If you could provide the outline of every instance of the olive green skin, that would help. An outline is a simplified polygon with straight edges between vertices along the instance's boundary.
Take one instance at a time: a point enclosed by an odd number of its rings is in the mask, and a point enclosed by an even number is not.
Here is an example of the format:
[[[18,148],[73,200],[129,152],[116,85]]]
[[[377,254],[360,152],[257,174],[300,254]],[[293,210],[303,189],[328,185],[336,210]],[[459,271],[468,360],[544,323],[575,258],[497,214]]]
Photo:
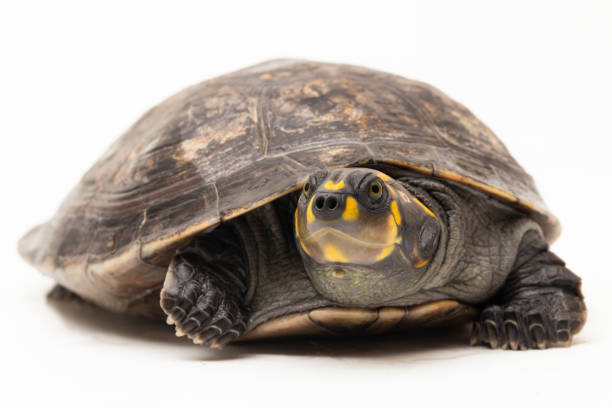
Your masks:
[[[464,184],[514,206],[537,221],[549,243],[559,234],[559,222],[548,212],[531,178],[514,160],[496,136],[466,108],[429,85],[361,67],[292,60],[273,60],[189,87],[149,110],[109,148],[84,176],[63,203],[52,220],[33,229],[20,241],[19,250],[25,259],[64,286],[103,307],[118,312],[159,310],[157,297],[173,253],[196,235],[301,188],[305,180],[317,170],[371,164],[388,165]]]

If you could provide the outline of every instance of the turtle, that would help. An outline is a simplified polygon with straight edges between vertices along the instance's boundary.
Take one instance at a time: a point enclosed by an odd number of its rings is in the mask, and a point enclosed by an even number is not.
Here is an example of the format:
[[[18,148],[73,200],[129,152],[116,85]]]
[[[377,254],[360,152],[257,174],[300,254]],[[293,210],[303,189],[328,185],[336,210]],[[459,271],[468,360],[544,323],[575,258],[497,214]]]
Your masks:
[[[160,319],[173,326],[176,334],[208,347],[221,347],[231,342],[283,337],[360,336],[450,325],[466,325],[466,343],[512,350],[568,346],[587,320],[580,279],[548,248],[560,233],[559,221],[546,207],[532,180],[491,130],[462,105],[429,84],[358,66],[285,59],[269,61],[193,85],[153,107],[131,126],[85,174],[48,222],[33,228],[19,242],[19,252],[31,264],[57,281],[56,290],[115,312]]]

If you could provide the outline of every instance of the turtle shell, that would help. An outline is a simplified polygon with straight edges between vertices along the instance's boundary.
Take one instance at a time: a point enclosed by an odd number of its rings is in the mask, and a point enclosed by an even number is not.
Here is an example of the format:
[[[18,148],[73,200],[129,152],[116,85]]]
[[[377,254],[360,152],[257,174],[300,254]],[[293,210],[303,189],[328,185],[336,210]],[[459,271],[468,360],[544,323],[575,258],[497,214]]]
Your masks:
[[[433,87],[397,76],[360,67],[293,60],[275,60],[254,66],[189,87],[151,109],[120,137],[86,174],[63,203],[52,220],[33,229],[20,241],[20,251],[30,262],[68,288],[112,310],[125,311],[133,300],[158,290],[164,279],[168,262],[174,251],[192,236],[297,189],[311,173],[319,169],[371,164],[400,166],[424,174],[463,183],[522,209],[538,221],[549,243],[559,234],[559,223],[547,210],[530,176],[519,166],[499,139],[467,109]]]

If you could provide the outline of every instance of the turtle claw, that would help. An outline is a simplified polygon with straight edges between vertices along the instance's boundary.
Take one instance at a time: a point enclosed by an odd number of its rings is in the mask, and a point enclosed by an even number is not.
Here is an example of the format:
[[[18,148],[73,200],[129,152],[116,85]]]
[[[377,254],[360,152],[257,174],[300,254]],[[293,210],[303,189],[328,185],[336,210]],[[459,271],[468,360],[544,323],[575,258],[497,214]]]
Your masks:
[[[491,315],[499,315],[500,310],[499,306],[492,306],[493,310],[486,309],[481,313],[480,323],[474,327],[485,327],[485,330],[479,328],[479,333],[473,333],[470,343],[472,345],[483,344],[487,344],[493,349],[500,348],[506,350],[523,350],[529,348],[546,348],[547,344],[545,336],[545,332],[542,324],[536,321],[525,328],[524,321],[528,321],[528,319],[523,319],[520,313],[513,308],[505,312],[505,317],[502,324],[490,318]]]
[[[504,348],[506,344],[504,332],[503,309],[498,306],[491,306],[482,311],[480,320],[477,325],[475,325],[474,330],[478,330],[478,333],[473,333],[470,343],[474,345],[481,343],[487,343],[492,349],[500,348]]]
[[[480,341],[479,337],[481,328],[480,323],[476,321],[477,322],[473,322],[472,333],[471,331],[470,341],[470,345],[473,346],[477,345]]]
[[[239,331],[235,329],[232,329],[228,331],[216,341],[216,345],[223,346],[227,344],[236,338],[240,335]]]
[[[569,347],[572,341],[572,337],[570,329],[568,320],[563,320],[558,323],[557,328],[557,345],[563,347]]]
[[[572,340],[572,335],[580,325],[581,313],[561,313],[557,303],[552,303],[557,299],[551,299],[548,304],[545,298],[539,297],[535,299],[523,299],[511,303],[503,307],[493,305],[485,308],[481,313],[479,320],[474,323],[470,340],[470,345],[485,344],[494,349],[498,348],[514,350],[541,349],[559,346],[566,347],[570,345]],[[551,308],[551,303],[556,306]]]
[[[495,322],[491,320],[486,320],[485,322],[485,326],[487,329],[487,333],[490,347],[494,349],[498,348],[499,343],[498,339],[499,339],[498,333],[497,326]]]
[[[209,345],[210,341],[219,336],[221,332],[219,328],[215,326],[210,326],[201,332],[195,335],[190,337],[195,344],[199,344],[204,345],[204,344]]]
[[[246,315],[244,307],[238,297],[225,290],[212,278],[203,274],[188,273],[192,270],[179,265],[169,269],[168,273],[176,275],[167,280],[172,284],[162,290],[160,304],[167,316],[166,323],[176,326],[176,337],[188,337],[195,343],[220,348],[243,333],[246,328]]]
[[[540,324],[533,324],[529,329],[530,334],[536,345],[538,349],[545,349],[546,345],[544,329]]]
[[[508,340],[508,344],[512,350],[518,350],[519,346],[518,329],[518,325],[516,321],[510,320],[505,320],[505,328]]]
[[[214,313],[208,313],[204,311],[212,307],[206,302],[198,301],[187,314],[186,318],[179,321],[175,321],[176,332],[176,336],[181,337],[187,336],[196,344],[207,345],[214,348],[220,348],[243,333],[246,327],[246,321],[244,315],[239,309],[238,303],[227,298],[218,304],[218,310]]]

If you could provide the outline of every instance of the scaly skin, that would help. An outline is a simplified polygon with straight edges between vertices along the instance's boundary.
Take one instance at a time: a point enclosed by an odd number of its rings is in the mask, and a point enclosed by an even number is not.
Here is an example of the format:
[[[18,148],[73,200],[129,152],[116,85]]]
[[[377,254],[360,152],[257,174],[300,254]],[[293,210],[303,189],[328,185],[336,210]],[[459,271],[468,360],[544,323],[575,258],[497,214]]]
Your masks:
[[[549,251],[546,244],[537,232],[531,230],[522,240],[519,254],[514,269],[493,301],[482,312],[479,320],[474,323],[470,344],[487,344],[492,348],[519,350],[571,345],[573,335],[581,329],[586,319],[586,310],[580,289],[580,278],[567,269],[563,261]]]
[[[246,328],[248,314],[244,302],[246,287],[246,272],[244,258],[238,239],[229,226],[223,226],[213,235],[202,235],[195,238],[191,244],[177,253],[171,263],[161,295],[161,307],[168,316],[167,322],[176,326],[176,336],[187,336],[197,344],[203,344],[213,347],[221,347],[242,334]]]

